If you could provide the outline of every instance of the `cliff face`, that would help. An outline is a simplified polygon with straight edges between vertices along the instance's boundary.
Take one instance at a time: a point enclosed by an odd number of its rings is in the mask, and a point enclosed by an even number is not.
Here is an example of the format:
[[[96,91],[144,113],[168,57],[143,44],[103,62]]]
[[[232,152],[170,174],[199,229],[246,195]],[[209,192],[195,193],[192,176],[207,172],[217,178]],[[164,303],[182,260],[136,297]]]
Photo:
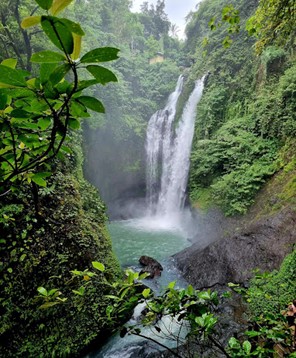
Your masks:
[[[264,187],[257,196],[255,204],[250,209],[247,215],[230,218],[226,218],[220,215],[218,220],[210,214],[205,214],[202,225],[206,230],[196,237],[192,246],[175,255],[177,265],[183,272],[187,280],[196,287],[208,287],[217,284],[226,284],[230,282],[243,283],[254,275],[253,270],[270,271],[279,267],[285,256],[295,248],[296,240],[296,203],[295,180],[296,176],[295,159],[295,142],[291,141],[287,150],[282,152],[283,170],[275,175]],[[208,235],[208,247],[204,244]],[[211,231],[211,226],[215,233],[214,237]],[[202,248],[200,242],[204,242]]]
[[[198,249],[199,244],[195,244],[174,256],[177,264],[184,274],[186,279],[197,288],[213,286],[216,284],[226,284],[229,282],[242,283],[252,277],[254,269],[259,269],[263,271],[271,271],[279,267],[285,256],[291,252],[296,242],[296,208],[289,207],[268,218],[262,219],[243,230],[241,232],[230,237],[226,237],[210,245],[203,249]]]

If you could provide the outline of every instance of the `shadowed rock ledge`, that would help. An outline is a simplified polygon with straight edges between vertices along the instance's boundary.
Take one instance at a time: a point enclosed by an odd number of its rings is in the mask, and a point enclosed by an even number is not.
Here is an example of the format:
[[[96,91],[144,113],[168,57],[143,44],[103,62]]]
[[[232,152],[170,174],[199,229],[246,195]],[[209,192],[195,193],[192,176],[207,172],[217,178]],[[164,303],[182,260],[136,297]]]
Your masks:
[[[210,287],[219,284],[226,284],[230,282],[240,283],[244,282],[253,276],[252,271],[257,268],[263,271],[271,271],[278,268],[286,255],[292,251],[293,247],[296,243],[296,208],[289,207],[268,218],[262,219],[248,226],[239,233],[228,237],[223,238],[211,244],[205,248],[201,248],[198,242],[174,256],[178,268],[183,272],[184,276],[195,288]]]

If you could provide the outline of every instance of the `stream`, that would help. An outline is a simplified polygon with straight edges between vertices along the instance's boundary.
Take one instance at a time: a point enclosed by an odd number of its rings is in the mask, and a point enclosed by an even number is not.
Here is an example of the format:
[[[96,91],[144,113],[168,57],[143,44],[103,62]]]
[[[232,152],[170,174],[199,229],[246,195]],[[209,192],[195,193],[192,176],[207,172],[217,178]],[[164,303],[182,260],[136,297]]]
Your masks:
[[[154,217],[111,222],[108,226],[113,245],[113,248],[123,268],[131,268],[135,271],[139,271],[141,268],[138,261],[141,255],[151,256],[159,261],[164,269],[160,277],[143,280],[144,284],[159,293],[167,286],[169,282],[176,281],[176,287],[185,287],[187,283],[174,265],[174,261],[170,256],[180,251],[191,244],[186,238],[185,231],[182,227],[174,226],[171,221],[161,220]],[[87,358],[133,358],[146,357],[159,351],[159,346],[146,340],[132,335],[121,338],[117,332],[100,350],[87,356]],[[163,319],[159,325],[163,331],[167,330],[171,336],[173,334],[185,336],[187,332],[186,327],[180,328],[180,324],[167,317]],[[175,347],[176,343],[174,340],[170,341],[166,335],[162,337],[152,328],[146,327],[141,330],[145,335],[153,338],[171,348]],[[135,324],[140,316],[141,312],[144,308],[143,304],[139,304],[135,309],[132,317],[128,324]]]

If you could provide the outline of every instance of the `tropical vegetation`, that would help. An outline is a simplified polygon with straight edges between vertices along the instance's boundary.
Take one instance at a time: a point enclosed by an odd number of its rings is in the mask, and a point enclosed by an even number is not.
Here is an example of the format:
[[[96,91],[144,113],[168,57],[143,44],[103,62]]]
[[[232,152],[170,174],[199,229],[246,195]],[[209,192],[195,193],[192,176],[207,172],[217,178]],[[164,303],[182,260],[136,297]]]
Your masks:
[[[291,332],[282,312],[296,295],[295,279],[295,249],[285,260],[279,270],[268,274],[257,272],[247,289],[231,283],[231,290],[238,291],[246,300],[250,329],[238,339],[232,336],[226,345],[219,341],[219,304],[231,294],[197,290],[191,286],[180,290],[172,282],[159,297],[137,281],[146,277],[130,271],[122,273],[112,249],[111,241],[106,228],[106,207],[98,192],[98,187],[105,201],[111,202],[136,185],[138,196],[143,196],[143,152],[146,126],[150,116],[163,105],[181,72],[186,72],[186,85],[179,104],[179,116],[195,80],[207,73],[204,94],[198,108],[188,190],[192,205],[205,207],[217,205],[228,215],[246,214],[257,195],[271,177],[284,184],[276,202],[270,209],[274,212],[289,204],[294,208],[296,195],[295,176],[296,169],[295,146],[295,100],[296,86],[294,1],[238,1],[232,5],[223,0],[205,1],[188,16],[185,43],[176,38],[176,29],[165,14],[165,2],[160,0],[153,6],[143,3],[140,14],[130,12],[130,2],[119,0],[72,1],[66,0],[12,0],[0,4],[0,234],[0,323],[1,357],[81,356],[121,326],[121,335],[132,334],[143,336],[142,328],[123,325],[137,302],[146,302],[146,308],[141,323],[161,332],[160,319],[167,315],[187,326],[189,333],[185,340],[179,340],[176,350],[169,351],[175,356],[193,356],[197,352],[202,355],[208,345],[229,357],[269,357],[280,349],[285,356],[294,357]],[[93,181],[97,188],[87,182],[85,176]]]

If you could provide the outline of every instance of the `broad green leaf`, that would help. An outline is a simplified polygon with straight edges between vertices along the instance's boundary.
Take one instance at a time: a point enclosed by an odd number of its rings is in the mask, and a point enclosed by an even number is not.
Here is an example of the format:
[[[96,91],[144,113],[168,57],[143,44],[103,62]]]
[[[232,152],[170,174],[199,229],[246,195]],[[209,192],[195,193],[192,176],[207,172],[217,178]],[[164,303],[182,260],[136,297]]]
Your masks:
[[[43,287],[38,287],[37,290],[41,295],[46,296],[48,295],[46,294],[48,294],[46,289]]]
[[[83,63],[90,63],[105,62],[114,60],[119,58],[118,55],[119,49],[110,47],[101,47],[103,48],[98,48],[90,51],[84,55],[81,59],[82,64]]]
[[[53,1],[54,0],[35,0],[41,8],[45,10],[49,10],[51,8]]]
[[[51,119],[47,117],[43,118],[41,118],[39,119],[37,125],[38,123],[38,128],[39,126],[41,130],[45,130],[49,127],[51,123]]]
[[[9,96],[13,96],[13,98],[22,98],[35,97],[35,95],[32,91],[27,89],[28,88],[6,88],[4,89],[0,89],[0,93],[3,94],[5,94]]]
[[[87,96],[82,96],[75,99],[78,101],[88,108],[94,111],[101,113],[105,113],[105,109],[103,105],[100,101],[93,97]]]
[[[44,180],[42,175],[39,175],[42,173],[36,173],[38,174],[34,174],[31,178],[32,181],[39,186],[44,187],[46,187],[47,184],[45,180]]]
[[[6,108],[8,100],[8,96],[4,94],[1,94],[0,92],[0,110],[4,110]]]
[[[26,81],[26,82],[29,88],[34,88],[32,89],[38,88],[39,90],[40,86],[40,82],[35,78],[32,78]]]
[[[80,276],[82,275],[82,271],[74,270],[70,271],[70,272],[75,275]]]
[[[11,116],[15,118],[30,118],[31,116],[32,115],[28,112],[19,108],[12,110],[11,112]]]
[[[243,344],[243,348],[247,355],[249,355],[251,351],[252,345],[251,347],[251,343],[248,341],[244,341]]]
[[[186,292],[187,290],[188,295],[192,296],[195,292],[195,291],[192,285],[190,285],[188,286]]]
[[[70,126],[68,127],[74,130],[76,130],[80,128],[80,122],[75,118],[70,118],[69,121],[68,125]]]
[[[232,337],[231,337],[228,343],[229,347],[232,348],[238,348],[238,349],[240,348],[240,344],[238,340],[236,338]]]
[[[143,273],[139,275],[139,280],[142,280],[150,276],[150,274],[146,272]]]
[[[201,317],[195,317],[195,321],[199,326],[203,327],[205,322],[204,323],[204,319]]]
[[[73,152],[70,148],[66,146],[62,146],[61,148],[61,152],[62,151],[68,154],[73,154]]]
[[[29,122],[28,119],[18,118],[12,118],[11,121],[12,126],[17,128],[21,128],[28,129],[38,130],[38,128],[37,124]],[[31,140],[36,136],[36,141],[37,141],[39,137],[38,135],[30,134],[30,136],[28,136],[28,139]]]
[[[81,51],[81,47],[82,37],[80,35],[74,34],[73,33],[74,45],[74,49],[72,55],[71,53],[71,57],[73,60],[77,60],[79,58]]]
[[[246,331],[245,334],[249,337],[254,338],[252,337],[257,337],[261,335],[261,332],[255,331]]]
[[[148,288],[147,288],[143,290],[142,293],[142,294],[145,299],[148,298],[151,290]]]
[[[23,72],[20,71],[0,64],[0,79],[1,83],[14,86],[21,87],[26,87],[26,81],[25,81]]]
[[[56,85],[55,87],[58,91],[60,94],[69,93],[73,87],[72,86],[68,81],[64,80]],[[56,110],[60,108],[60,105],[61,107],[63,103],[61,102],[58,103],[57,102],[54,108],[56,109]]]
[[[34,175],[37,175],[42,178],[46,178],[51,176],[53,174],[50,172],[40,172]]]
[[[28,106],[27,103],[23,106],[25,111],[30,112],[36,114],[38,113],[41,114],[46,111],[50,111],[49,110],[48,104],[44,101],[36,99],[33,99]]]
[[[173,289],[175,287],[176,283],[176,281],[173,281],[169,283],[168,286],[169,289]]]
[[[43,51],[33,54],[31,58],[31,62],[42,63],[58,63],[67,59],[65,57],[63,54],[45,50],[47,51]]]
[[[91,80],[83,80],[78,82],[78,87],[76,92],[82,91],[84,89],[99,83],[97,80],[93,79]]]
[[[14,107],[19,108],[25,107],[27,103],[22,99],[18,99],[14,101]]]
[[[70,110],[71,114],[74,118],[77,117],[81,117],[86,118],[90,116],[86,109],[86,107],[78,102],[74,101],[72,101],[70,106]]]
[[[40,67],[40,78],[41,84],[44,84],[48,81],[51,74],[57,66],[57,64],[55,63],[42,63]]]
[[[40,24],[41,20],[41,16],[31,16],[24,18],[21,23],[21,27],[24,29]]]
[[[57,291],[58,293],[58,289],[51,289],[50,291],[49,289],[48,296],[54,296],[52,295],[56,294]],[[57,294],[61,294],[61,292],[60,292]]]
[[[56,301],[54,302],[47,302],[43,304],[40,306],[39,305],[39,309],[46,309],[54,306],[60,303],[61,302],[56,302]]]
[[[12,58],[8,58],[10,59],[6,59],[1,62],[2,65],[9,67],[13,69],[15,69],[17,64],[17,60]]]
[[[59,94],[57,90],[53,87],[53,85],[50,81],[44,84],[44,93],[48,100],[49,99],[57,99],[59,98]]]
[[[41,16],[41,25],[45,33],[55,46],[67,54],[72,54],[74,45],[72,32],[68,28],[65,24],[58,19],[52,16]]]
[[[51,9],[50,7],[50,12],[54,15],[56,15],[67,7],[73,0],[54,0]]]
[[[68,19],[64,18],[58,20],[63,23],[72,33],[80,36],[84,36],[85,34],[81,27],[79,23],[76,23]]]
[[[93,75],[98,82],[104,85],[105,84],[109,82],[117,82],[117,79],[114,73],[111,71],[101,66],[94,65],[90,65],[86,67],[89,72]]]
[[[210,300],[211,298],[210,292],[206,291],[201,291],[203,292],[199,292],[198,295],[199,298],[205,300]]]
[[[104,264],[101,263],[96,261],[93,261],[92,264],[93,267],[98,270],[102,272],[106,271],[105,270],[105,268]]]
[[[10,85],[3,83],[0,82],[0,89],[1,89],[5,88],[3,89],[8,88],[15,88],[15,86],[14,85]]]
[[[60,82],[65,76],[71,68],[72,67],[68,64],[64,64],[58,67],[51,73],[50,78],[50,82],[54,85]]]

